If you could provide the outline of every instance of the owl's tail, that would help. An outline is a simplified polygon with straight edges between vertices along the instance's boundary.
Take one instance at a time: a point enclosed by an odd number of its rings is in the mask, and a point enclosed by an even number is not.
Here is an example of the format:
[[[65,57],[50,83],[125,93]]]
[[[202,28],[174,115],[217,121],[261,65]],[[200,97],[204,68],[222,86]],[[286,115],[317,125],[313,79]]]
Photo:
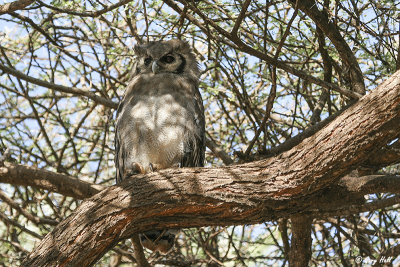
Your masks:
[[[173,247],[177,231],[175,230],[153,230],[144,233],[140,235],[140,239],[143,246],[155,252],[159,251],[164,254],[165,254]]]

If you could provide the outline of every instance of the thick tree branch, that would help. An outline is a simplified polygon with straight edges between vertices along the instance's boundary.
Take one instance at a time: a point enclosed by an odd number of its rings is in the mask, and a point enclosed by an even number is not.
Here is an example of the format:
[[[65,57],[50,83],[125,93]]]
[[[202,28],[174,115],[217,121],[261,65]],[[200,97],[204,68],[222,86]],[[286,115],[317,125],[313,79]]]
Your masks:
[[[15,185],[30,186],[56,192],[61,194],[79,199],[84,199],[97,193],[104,189],[104,187],[100,185],[94,185],[71,176],[39,169],[27,166],[5,162],[3,166],[0,167],[0,183],[7,183]]]
[[[18,0],[13,2],[1,5],[0,6],[0,15],[12,12],[23,9],[33,3],[36,0]]]
[[[394,175],[371,175],[367,176],[359,177],[354,177],[346,176],[340,179],[338,185],[350,193],[350,192],[365,195],[365,194],[384,193],[400,193],[400,176]]]
[[[371,167],[378,169],[381,167],[385,167],[386,166],[395,164],[400,163],[400,136],[399,134],[399,139],[394,143],[387,147],[384,147],[375,153],[372,154],[367,161],[364,162],[363,165]]]
[[[400,130],[400,72],[397,72],[379,87],[350,107],[318,133],[308,138],[292,149],[272,158],[244,164],[219,168],[192,168],[170,169],[145,175],[138,175],[116,186],[110,187],[82,203],[71,216],[63,221],[43,239],[33,252],[27,257],[21,266],[87,266],[93,264],[107,251],[120,241],[130,237],[134,234],[152,229],[195,227],[214,225],[252,224],[291,215],[297,212],[306,211],[310,204],[301,199],[314,194],[350,171],[367,159],[370,153],[393,140]]]
[[[305,215],[296,215],[291,217],[292,228],[292,232],[291,245],[289,259],[289,267],[298,267],[309,266],[309,262],[311,258],[311,248],[312,242],[311,235],[312,217]]]
[[[0,182],[15,185],[30,186],[46,190],[79,199],[83,199],[91,197],[105,189],[103,186],[91,184],[73,177],[58,173],[38,169],[31,167],[6,162],[0,169]],[[331,205],[331,201],[336,202],[336,206],[340,206],[340,203],[349,203],[353,199],[367,194],[380,193],[400,193],[400,176],[392,175],[370,175],[361,177],[346,176],[340,179],[338,183],[329,186],[323,193],[323,198],[319,195],[314,196],[307,202],[312,203],[314,198],[318,198],[319,202],[316,205],[323,211],[324,204]],[[41,222],[45,224],[50,222]]]

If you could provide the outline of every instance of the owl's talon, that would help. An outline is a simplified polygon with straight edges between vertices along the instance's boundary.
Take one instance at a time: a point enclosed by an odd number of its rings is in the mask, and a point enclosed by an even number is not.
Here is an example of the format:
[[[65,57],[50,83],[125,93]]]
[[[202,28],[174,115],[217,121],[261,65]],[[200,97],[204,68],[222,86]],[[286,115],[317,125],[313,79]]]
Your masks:
[[[154,170],[153,164],[151,163],[149,163],[149,167],[151,172],[155,171]]]
[[[151,173],[152,172],[157,171],[161,169],[159,165],[160,164],[157,164],[149,163],[149,168]]]
[[[126,177],[128,178],[135,175],[140,174],[144,174],[146,173],[143,167],[140,163],[135,163],[133,164],[132,164],[131,168],[126,169],[125,174],[124,172],[124,177]]]

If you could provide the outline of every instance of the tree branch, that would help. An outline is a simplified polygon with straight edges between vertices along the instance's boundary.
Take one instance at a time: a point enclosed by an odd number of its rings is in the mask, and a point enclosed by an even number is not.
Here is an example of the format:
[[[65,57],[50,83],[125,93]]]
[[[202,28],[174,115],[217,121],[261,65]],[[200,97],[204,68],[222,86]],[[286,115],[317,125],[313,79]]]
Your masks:
[[[400,203],[400,196],[396,196],[385,199],[381,199],[371,202],[363,204],[344,205],[341,207],[336,207],[338,206],[333,207],[329,210],[315,210],[311,213],[310,213],[312,217],[329,217],[341,215],[344,216],[348,216],[354,214],[379,210],[388,207],[395,205]]]
[[[213,141],[208,138],[206,138],[205,141],[207,147],[212,151],[215,156],[219,158],[223,161],[225,165],[229,165],[233,164],[234,161],[232,159],[225,151],[216,145]]]
[[[352,87],[354,91],[360,94],[365,94],[365,90],[364,79],[363,75],[356,58],[351,49],[348,45],[335,24],[333,19],[329,18],[328,13],[324,10],[319,12],[316,2],[311,0],[288,0],[292,5],[297,7],[310,17],[316,24],[332,42],[339,53],[342,60],[349,68],[351,79]]]
[[[381,167],[383,167],[395,164],[400,163],[400,136],[399,134],[399,139],[394,143],[387,147],[384,147],[379,150],[375,153],[371,155],[367,161],[362,164],[364,165],[378,169]]]
[[[343,188],[350,193],[350,192],[357,193],[365,195],[365,194],[384,193],[400,193],[400,176],[396,175],[371,175],[367,176],[359,177],[354,177],[346,176],[340,179],[338,185]]]
[[[92,92],[73,87],[69,87],[55,84],[38,79],[27,75],[15,69],[6,66],[0,63],[0,69],[5,72],[18,78],[31,83],[53,90],[62,92],[81,96],[85,96],[94,101],[105,106],[115,109],[117,108],[118,104],[108,99],[101,97],[97,95]]]
[[[289,259],[289,267],[298,267],[309,266],[309,262],[311,258],[311,248],[312,242],[311,235],[312,217],[305,215],[296,215],[291,217],[292,228],[292,232],[291,245]]]
[[[100,10],[91,11],[83,12],[77,12],[73,10],[66,9],[62,9],[55,6],[49,5],[41,1],[39,1],[40,4],[50,9],[54,10],[58,12],[69,14],[81,17],[97,17],[107,12],[115,9],[128,3],[132,1],[133,0],[123,0],[116,3],[106,7]]]
[[[400,130],[400,72],[397,72],[379,87],[350,107],[324,128],[313,136],[308,138],[292,149],[272,158],[244,164],[217,168],[189,168],[169,169],[145,175],[137,175],[132,179],[127,179],[117,186],[110,187],[82,203],[73,214],[60,223],[52,232],[48,234],[25,260],[21,266],[87,266],[93,264],[118,242],[138,233],[151,229],[179,228],[218,225],[253,224],[281,217],[285,217],[307,210],[311,203],[303,201],[351,171],[359,164],[366,160],[371,152],[392,141]],[[381,205],[398,201],[397,198]]]
[[[243,4],[242,9],[238,17],[235,22],[235,24],[231,32],[231,35],[237,36],[237,33],[239,29],[241,23],[245,17],[246,13],[246,12],[251,1],[252,0],[246,0]]]
[[[138,234],[134,234],[131,239],[134,249],[134,253],[136,261],[137,261],[138,267],[150,267],[150,265],[147,261],[144,254],[143,248],[141,244],[139,235]]]
[[[104,189],[104,187],[100,185],[94,185],[71,176],[39,169],[27,166],[5,162],[3,166],[0,167],[0,183],[7,183],[15,185],[30,186],[55,192],[78,199],[83,199],[94,195]]]
[[[58,221],[50,219],[45,218],[41,218],[33,215],[27,211],[17,203],[6,195],[5,193],[0,190],[0,199],[7,204],[24,216],[29,220],[35,223],[36,224],[44,224],[57,225],[58,223]]]
[[[304,71],[295,68],[289,65],[282,61],[277,60],[263,52],[259,51],[244,43],[243,43],[241,39],[227,31],[218,26],[218,24],[213,21],[200,11],[197,7],[192,5],[188,1],[180,0],[178,1],[188,7],[194,12],[201,17],[204,22],[201,22],[189,14],[187,12],[185,15],[189,20],[197,26],[208,36],[212,37],[212,39],[218,40],[221,38],[214,36],[209,36],[211,35],[210,31],[203,25],[211,25],[218,33],[217,35],[223,36],[232,42],[234,48],[265,61],[265,62],[296,76],[310,82],[318,85],[324,88],[333,90],[349,97],[353,99],[359,99],[362,95],[358,93],[341,87],[335,84],[326,82],[320,79],[308,74]],[[181,14],[182,10],[174,1],[170,0],[163,0],[164,2],[178,13]]]
[[[36,0],[20,0],[1,5],[0,6],[0,15],[12,12],[23,9],[33,3]]]

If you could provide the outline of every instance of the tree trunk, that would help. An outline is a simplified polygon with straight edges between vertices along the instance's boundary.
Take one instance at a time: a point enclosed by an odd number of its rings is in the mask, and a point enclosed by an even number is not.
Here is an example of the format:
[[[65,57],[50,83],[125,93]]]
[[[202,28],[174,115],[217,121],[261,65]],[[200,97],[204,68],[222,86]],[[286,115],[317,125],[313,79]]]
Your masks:
[[[306,215],[296,215],[291,217],[292,228],[292,232],[291,245],[289,259],[289,267],[305,267],[309,266],[309,262],[311,258],[311,249],[312,241],[311,234],[312,218]]]
[[[145,175],[138,175],[118,185],[106,189],[81,204],[74,213],[59,224],[52,232],[48,234],[25,260],[21,266],[88,266],[93,264],[118,242],[130,237],[134,234],[153,229],[195,227],[217,225],[252,224],[291,215],[307,209],[311,205],[303,200],[342,177],[368,158],[371,153],[399,136],[400,128],[400,71],[349,108],[324,128],[295,147],[275,157],[244,164],[218,168],[193,168],[171,169]]]

